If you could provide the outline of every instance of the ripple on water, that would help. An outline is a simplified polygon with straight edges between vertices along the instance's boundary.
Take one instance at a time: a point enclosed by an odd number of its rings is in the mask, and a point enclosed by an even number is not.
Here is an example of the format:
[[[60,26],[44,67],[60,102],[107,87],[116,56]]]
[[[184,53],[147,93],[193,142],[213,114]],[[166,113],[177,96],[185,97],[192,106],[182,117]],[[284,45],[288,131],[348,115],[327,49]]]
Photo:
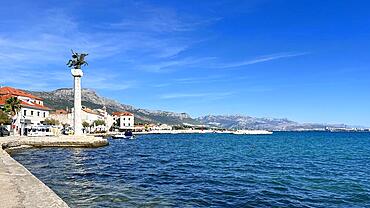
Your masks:
[[[112,140],[108,147],[93,149],[44,148],[15,152],[13,156],[61,196],[72,207],[243,207],[364,207],[370,204],[370,140],[370,134],[310,132],[298,133],[278,132],[267,136],[244,136],[211,134],[193,135],[144,135],[135,140]]]

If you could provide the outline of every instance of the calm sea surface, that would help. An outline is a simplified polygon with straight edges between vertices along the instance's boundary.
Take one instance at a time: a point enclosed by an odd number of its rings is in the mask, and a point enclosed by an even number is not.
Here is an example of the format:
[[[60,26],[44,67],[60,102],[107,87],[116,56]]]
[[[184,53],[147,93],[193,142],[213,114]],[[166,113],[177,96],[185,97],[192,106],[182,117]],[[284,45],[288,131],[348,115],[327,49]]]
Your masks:
[[[140,135],[137,140],[110,140],[110,146],[96,149],[47,148],[16,151],[12,156],[50,187],[72,207],[366,207],[370,207],[370,133],[326,133],[310,132],[300,133],[279,132],[266,136],[259,135],[249,136],[212,134],[172,135]]]

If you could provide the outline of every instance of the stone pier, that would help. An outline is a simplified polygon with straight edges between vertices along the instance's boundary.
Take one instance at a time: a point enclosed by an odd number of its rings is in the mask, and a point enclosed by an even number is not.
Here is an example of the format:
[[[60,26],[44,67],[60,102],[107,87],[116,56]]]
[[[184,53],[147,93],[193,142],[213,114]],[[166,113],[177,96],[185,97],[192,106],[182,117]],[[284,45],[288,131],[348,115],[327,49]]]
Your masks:
[[[108,145],[108,140],[91,136],[83,136],[79,137],[73,136],[49,137],[29,137],[11,136],[9,137],[0,138],[0,207],[26,207],[35,208],[33,207],[67,208],[68,206],[58,195],[30,172],[23,166],[11,157],[6,151],[13,149],[28,147],[99,147]]]

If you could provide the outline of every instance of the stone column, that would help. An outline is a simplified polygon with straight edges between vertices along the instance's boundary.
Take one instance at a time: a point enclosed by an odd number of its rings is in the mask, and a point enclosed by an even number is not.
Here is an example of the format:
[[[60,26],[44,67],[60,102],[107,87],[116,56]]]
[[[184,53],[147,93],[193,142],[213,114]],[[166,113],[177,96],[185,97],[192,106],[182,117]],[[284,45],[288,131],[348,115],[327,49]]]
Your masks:
[[[81,101],[81,78],[83,75],[83,73],[81,69],[71,69],[71,72],[74,78],[74,112],[73,121],[74,135],[78,136],[83,134],[82,129],[81,112],[82,108]]]

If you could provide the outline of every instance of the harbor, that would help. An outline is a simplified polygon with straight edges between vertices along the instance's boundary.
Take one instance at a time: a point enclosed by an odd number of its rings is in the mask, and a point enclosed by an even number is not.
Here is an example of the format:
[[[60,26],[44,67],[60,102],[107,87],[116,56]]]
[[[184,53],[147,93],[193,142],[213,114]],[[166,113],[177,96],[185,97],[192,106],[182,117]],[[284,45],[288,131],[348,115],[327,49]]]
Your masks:
[[[181,207],[185,205],[191,207],[261,207],[273,207],[280,201],[284,202],[283,207],[344,207],[366,207],[369,201],[369,177],[368,159],[370,155],[369,133],[293,132],[275,132],[271,135],[194,134],[155,134],[141,135],[136,139],[109,139],[109,145],[102,148],[35,148],[13,152],[12,157],[18,161],[61,197],[71,207],[85,208],[92,207]]]
[[[298,207],[370,207],[370,116],[369,78],[370,32],[368,28],[370,17],[370,1],[242,1],[238,0],[220,1],[205,0],[199,1],[142,0],[138,1],[92,1],[70,0],[64,1],[4,1],[0,11],[0,208],[143,208],[161,208]]]
[[[133,132],[134,135],[153,134],[226,134],[245,135],[262,135],[271,134],[274,132],[263,130],[218,130],[208,129],[203,130],[201,129],[196,130],[192,129],[189,129],[185,130],[156,130],[140,132]]]

